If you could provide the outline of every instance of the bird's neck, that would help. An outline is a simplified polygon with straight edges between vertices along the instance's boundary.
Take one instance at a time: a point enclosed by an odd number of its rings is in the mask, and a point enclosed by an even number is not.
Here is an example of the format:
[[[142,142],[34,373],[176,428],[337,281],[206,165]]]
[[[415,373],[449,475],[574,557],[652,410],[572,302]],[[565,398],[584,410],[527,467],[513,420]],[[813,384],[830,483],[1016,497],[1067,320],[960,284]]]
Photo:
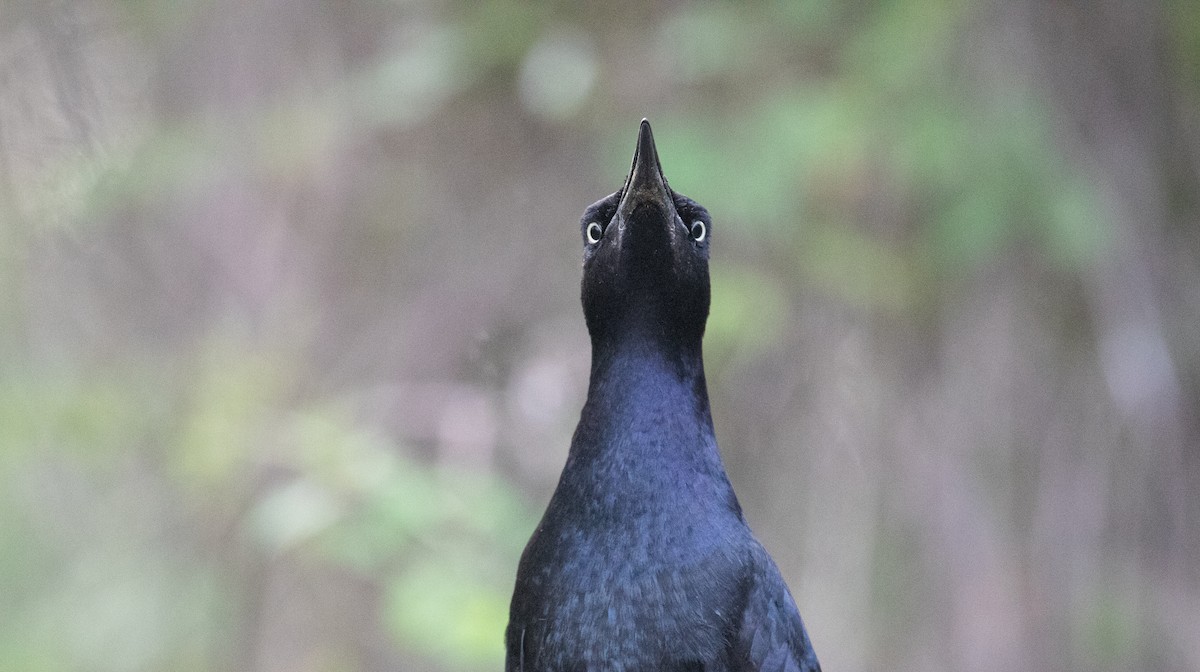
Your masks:
[[[703,367],[700,341],[664,344],[659,340],[635,336],[617,341],[594,339],[588,396],[572,449],[575,454],[591,452],[625,452],[649,458],[708,462],[719,466]]]
[[[593,338],[592,368],[587,398],[555,496],[555,502],[587,502],[587,515],[592,525],[628,525],[647,516],[661,516],[672,510],[692,515],[705,510],[715,517],[730,516],[740,519],[741,513],[718,451],[711,418],[698,336],[694,343],[666,345],[653,339],[631,338],[615,343]]]

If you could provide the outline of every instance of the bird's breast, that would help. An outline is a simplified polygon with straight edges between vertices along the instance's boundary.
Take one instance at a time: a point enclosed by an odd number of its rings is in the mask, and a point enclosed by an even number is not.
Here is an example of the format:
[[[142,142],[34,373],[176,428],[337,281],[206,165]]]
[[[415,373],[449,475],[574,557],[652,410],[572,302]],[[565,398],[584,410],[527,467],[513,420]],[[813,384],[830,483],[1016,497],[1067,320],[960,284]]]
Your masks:
[[[684,669],[689,661],[710,661],[722,656],[730,629],[728,604],[732,601],[736,583],[720,559],[695,557],[689,566],[673,566],[642,553],[628,554],[618,552],[570,558],[557,574],[543,574],[555,600],[542,604],[542,619],[526,625],[531,626],[526,645],[533,647],[534,658],[553,663],[546,669]]]
[[[738,531],[646,513],[619,524],[613,521],[596,525],[568,524],[540,529],[526,553],[535,569],[519,587],[526,653],[548,665],[531,669],[687,669],[687,661],[713,661],[724,655],[733,607],[737,600],[742,561],[735,553]],[[614,661],[629,663],[615,666]]]

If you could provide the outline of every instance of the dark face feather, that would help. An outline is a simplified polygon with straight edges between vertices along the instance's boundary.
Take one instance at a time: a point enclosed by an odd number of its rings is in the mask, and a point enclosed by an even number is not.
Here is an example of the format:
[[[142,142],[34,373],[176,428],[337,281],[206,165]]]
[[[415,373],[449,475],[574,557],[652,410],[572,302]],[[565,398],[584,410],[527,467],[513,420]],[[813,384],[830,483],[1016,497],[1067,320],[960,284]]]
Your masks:
[[[709,214],[701,205],[670,189],[663,174],[648,122],[643,120],[630,174],[621,190],[589,206],[581,219],[584,253],[582,297],[587,324],[594,341],[606,341],[615,334],[648,335],[684,344],[702,338],[710,301],[708,262],[711,221]]]

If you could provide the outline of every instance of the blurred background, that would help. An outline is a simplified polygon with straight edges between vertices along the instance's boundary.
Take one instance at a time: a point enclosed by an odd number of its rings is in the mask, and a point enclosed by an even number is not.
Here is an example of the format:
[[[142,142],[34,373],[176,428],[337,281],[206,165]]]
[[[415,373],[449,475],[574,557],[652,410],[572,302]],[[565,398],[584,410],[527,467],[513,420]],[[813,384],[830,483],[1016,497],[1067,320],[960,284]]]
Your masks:
[[[584,395],[590,349],[578,302],[582,208],[621,186],[642,115],[651,118],[670,184],[712,210],[714,299],[706,342],[708,377],[722,452],[748,518],[787,576],[826,670],[1200,670],[1200,5],[1193,0],[886,0],[545,4],[419,0],[1,0],[0,21],[0,668],[29,671],[478,671],[502,669],[502,634],[517,558],[555,483]]]

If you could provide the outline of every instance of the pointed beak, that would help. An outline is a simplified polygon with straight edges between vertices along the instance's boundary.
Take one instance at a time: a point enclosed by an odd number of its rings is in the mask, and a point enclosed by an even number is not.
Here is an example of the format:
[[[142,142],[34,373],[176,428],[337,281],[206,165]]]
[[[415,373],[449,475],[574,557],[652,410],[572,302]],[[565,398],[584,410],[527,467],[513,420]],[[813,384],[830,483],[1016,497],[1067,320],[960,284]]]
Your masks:
[[[640,124],[639,135],[631,169],[617,212],[620,219],[628,221],[633,212],[641,205],[657,205],[670,222],[674,217],[674,204],[660,164],[650,125],[647,119],[643,119]]]

